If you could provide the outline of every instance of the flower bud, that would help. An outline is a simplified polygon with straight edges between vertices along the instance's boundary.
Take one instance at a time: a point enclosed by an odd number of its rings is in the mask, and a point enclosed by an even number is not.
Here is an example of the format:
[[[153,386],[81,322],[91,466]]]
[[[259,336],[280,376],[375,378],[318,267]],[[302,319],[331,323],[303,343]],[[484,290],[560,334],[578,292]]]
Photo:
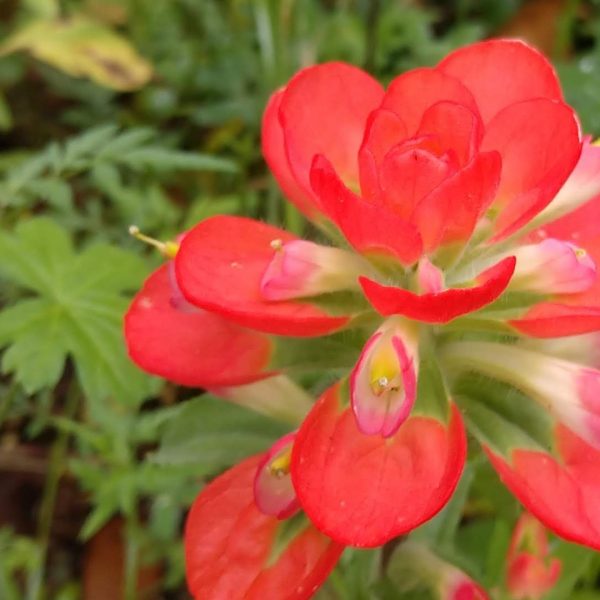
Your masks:
[[[444,279],[443,272],[434,265],[427,257],[423,257],[419,263],[417,271],[417,278],[419,289],[421,293],[438,293],[444,290]]]
[[[261,295],[267,300],[275,301],[314,296],[358,287],[358,277],[368,271],[368,263],[358,256],[340,249],[324,246],[302,240],[295,240],[284,243],[280,240],[273,240],[271,245],[275,253],[261,280]]]
[[[514,253],[517,259],[516,269],[510,284],[510,289],[518,289],[548,294],[568,294],[582,292],[590,288],[596,280],[596,266],[594,261],[586,251],[568,242],[552,238],[548,238],[537,244],[521,246]]]
[[[524,513],[518,521],[514,529],[507,557],[508,564],[506,582],[509,593],[514,600],[540,600],[556,583],[560,575],[562,564],[557,558],[549,558],[546,531],[541,523],[528,513]]]
[[[392,580],[403,589],[422,588],[423,584],[431,590],[433,596],[439,600],[489,600],[489,596],[483,588],[465,573],[453,565],[443,560],[425,545],[420,542],[416,542],[409,539],[401,543],[394,552],[388,572]]]
[[[365,434],[379,434],[386,438],[393,435],[408,416],[416,399],[416,391],[418,364],[417,334],[410,322],[397,318],[390,318],[367,342],[350,377],[351,403],[358,427]]]

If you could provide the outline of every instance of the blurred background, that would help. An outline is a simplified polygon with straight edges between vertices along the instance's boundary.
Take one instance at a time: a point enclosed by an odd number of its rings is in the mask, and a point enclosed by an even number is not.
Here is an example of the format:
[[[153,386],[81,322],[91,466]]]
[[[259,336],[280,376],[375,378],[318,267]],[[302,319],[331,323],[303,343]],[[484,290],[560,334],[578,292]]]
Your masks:
[[[585,133],[600,135],[600,0],[0,0],[0,580],[0,600],[186,599],[180,531],[185,512],[204,481],[249,454],[263,449],[280,434],[281,425],[189,390],[183,390],[140,373],[126,358],[120,322],[129,298],[160,259],[126,234],[131,223],[157,238],[168,239],[210,214],[227,213],[256,216],[302,234],[307,224],[282,198],[261,158],[260,119],[269,94],[303,66],[327,60],[344,60],[364,67],[385,83],[409,68],[434,64],[456,46],[493,36],[516,36],[531,42],[551,58],[559,72],[568,101],[578,110]],[[433,525],[447,556],[489,587],[500,591],[510,533],[520,510],[475,448],[459,492]],[[348,551],[319,597],[335,599],[425,599],[426,595],[406,595],[377,572],[383,556],[377,551]],[[549,599],[598,600],[598,555],[555,539],[552,550],[563,560],[563,575]]]

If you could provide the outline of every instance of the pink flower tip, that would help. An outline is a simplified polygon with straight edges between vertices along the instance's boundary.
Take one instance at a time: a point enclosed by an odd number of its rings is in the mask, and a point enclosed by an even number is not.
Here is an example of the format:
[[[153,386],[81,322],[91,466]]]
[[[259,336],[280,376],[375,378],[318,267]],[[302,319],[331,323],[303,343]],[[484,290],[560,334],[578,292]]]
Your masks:
[[[417,271],[417,278],[420,291],[425,294],[442,292],[444,288],[444,277],[443,272],[434,265],[427,257],[423,257],[419,263]]]
[[[296,432],[285,435],[279,439],[269,450],[258,465],[254,481],[254,496],[255,504],[262,513],[282,519],[286,519],[296,513],[300,507],[292,482],[290,472],[291,453]]]
[[[569,294],[582,292],[588,290],[594,283],[596,279],[596,264],[586,250],[568,242],[552,238],[548,238],[537,244],[521,246],[515,253],[517,260],[517,265],[510,285],[512,289],[519,289],[547,294]]]
[[[418,360],[416,336],[408,324],[396,318],[391,318],[367,342],[350,377],[351,403],[358,428],[363,433],[369,435],[379,434],[385,437],[392,436],[409,415],[416,398]]]
[[[260,286],[261,295],[266,300],[275,301],[314,296],[344,290],[358,286],[358,276],[364,272],[366,263],[359,257],[343,250],[325,246],[302,240],[295,240],[284,243],[278,239],[274,239],[271,243],[274,254],[263,275]]]

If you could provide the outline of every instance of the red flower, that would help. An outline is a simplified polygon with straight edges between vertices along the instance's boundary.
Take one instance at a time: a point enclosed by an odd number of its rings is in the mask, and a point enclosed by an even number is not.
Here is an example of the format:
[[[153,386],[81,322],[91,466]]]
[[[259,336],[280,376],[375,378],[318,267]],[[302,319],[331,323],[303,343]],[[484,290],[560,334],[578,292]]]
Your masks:
[[[268,598],[287,600],[303,600],[311,597],[333,569],[344,547],[332,541],[318,531],[302,516],[304,523],[299,523],[294,536],[282,547],[277,546],[277,539],[283,518],[290,516],[290,510],[264,512],[265,497],[256,489],[266,482],[257,482],[262,476],[265,468],[271,468],[271,473],[266,475],[279,484],[289,475],[279,473],[286,468],[274,464],[279,457],[275,448],[275,460],[271,454],[248,458],[213,481],[199,494],[192,507],[187,520],[185,533],[186,572],[189,589],[194,598],[205,600],[225,598],[229,600],[262,600]],[[266,503],[272,509],[273,503]]]
[[[207,531],[189,545],[197,526],[188,525],[188,569],[194,594],[222,584],[227,591],[237,589],[224,566],[236,560],[237,544],[260,552],[238,576],[243,591],[263,568],[277,520],[301,507],[319,530],[343,545],[376,546],[413,529],[437,513],[451,496],[464,466],[466,438],[460,406],[473,435],[481,441],[506,484],[533,514],[564,537],[600,548],[599,475],[600,406],[596,394],[600,372],[580,365],[590,357],[563,357],[559,346],[524,338],[569,336],[600,330],[600,197],[593,177],[600,174],[598,148],[582,141],[576,116],[563,100],[559,82],[549,62],[522,41],[492,40],[461,48],[436,66],[402,73],[385,90],[367,74],[352,66],[333,62],[304,69],[270,99],[263,119],[263,152],[285,195],[333,241],[346,240],[341,248],[304,241],[278,228],[242,217],[216,216],[199,223],[185,236],[175,257],[171,288],[162,270],[157,293],[151,279],[125,319],[131,356],[147,369],[189,385],[232,385],[266,376],[273,339],[264,335],[315,337],[353,327],[365,346],[355,365],[347,364],[348,377],[325,392],[300,426],[290,457],[287,447],[273,449],[275,460],[292,461],[286,480],[270,481],[265,467],[247,478],[234,500],[215,482],[200,496],[189,523],[215,518],[216,503],[211,501],[213,492],[249,520],[246,533],[259,539],[258,546],[230,535],[233,517],[226,510],[226,526]],[[311,527],[309,535],[320,541],[307,564],[316,565],[330,543]],[[196,350],[202,344],[212,345],[211,362],[199,365]],[[470,598],[485,597],[475,584],[452,591]],[[240,470],[241,465],[222,477],[228,486]],[[312,566],[307,581],[322,581],[326,568],[314,580]]]
[[[512,598],[516,600],[539,600],[556,584],[561,571],[561,563],[558,559],[549,557],[547,534],[542,524],[530,515],[525,512],[516,524],[511,541],[507,557],[508,566],[507,571],[507,587]]]

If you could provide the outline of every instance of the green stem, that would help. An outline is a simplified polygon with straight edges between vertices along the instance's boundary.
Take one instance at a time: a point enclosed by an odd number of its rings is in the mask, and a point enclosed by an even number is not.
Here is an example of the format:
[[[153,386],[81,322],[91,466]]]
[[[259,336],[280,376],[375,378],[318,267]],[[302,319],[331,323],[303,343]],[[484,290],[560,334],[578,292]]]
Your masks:
[[[43,583],[50,541],[53,518],[60,480],[65,470],[70,433],[61,429],[57,434],[51,450],[47,477],[39,512],[38,523],[38,543],[40,550],[40,569],[33,576],[29,583],[27,598],[31,600],[41,600],[44,592]],[[77,384],[73,380],[67,393],[63,416],[68,419],[74,419],[79,404],[80,394]]]
[[[134,504],[133,509],[128,512],[126,519],[126,539],[125,562],[124,600],[136,600],[137,596],[137,591],[139,564],[139,526],[137,513],[137,509]]]
[[[373,72],[375,67],[377,46],[377,30],[381,5],[380,0],[372,0],[368,5],[368,11],[366,17],[366,51],[364,63],[365,70],[369,72]]]

